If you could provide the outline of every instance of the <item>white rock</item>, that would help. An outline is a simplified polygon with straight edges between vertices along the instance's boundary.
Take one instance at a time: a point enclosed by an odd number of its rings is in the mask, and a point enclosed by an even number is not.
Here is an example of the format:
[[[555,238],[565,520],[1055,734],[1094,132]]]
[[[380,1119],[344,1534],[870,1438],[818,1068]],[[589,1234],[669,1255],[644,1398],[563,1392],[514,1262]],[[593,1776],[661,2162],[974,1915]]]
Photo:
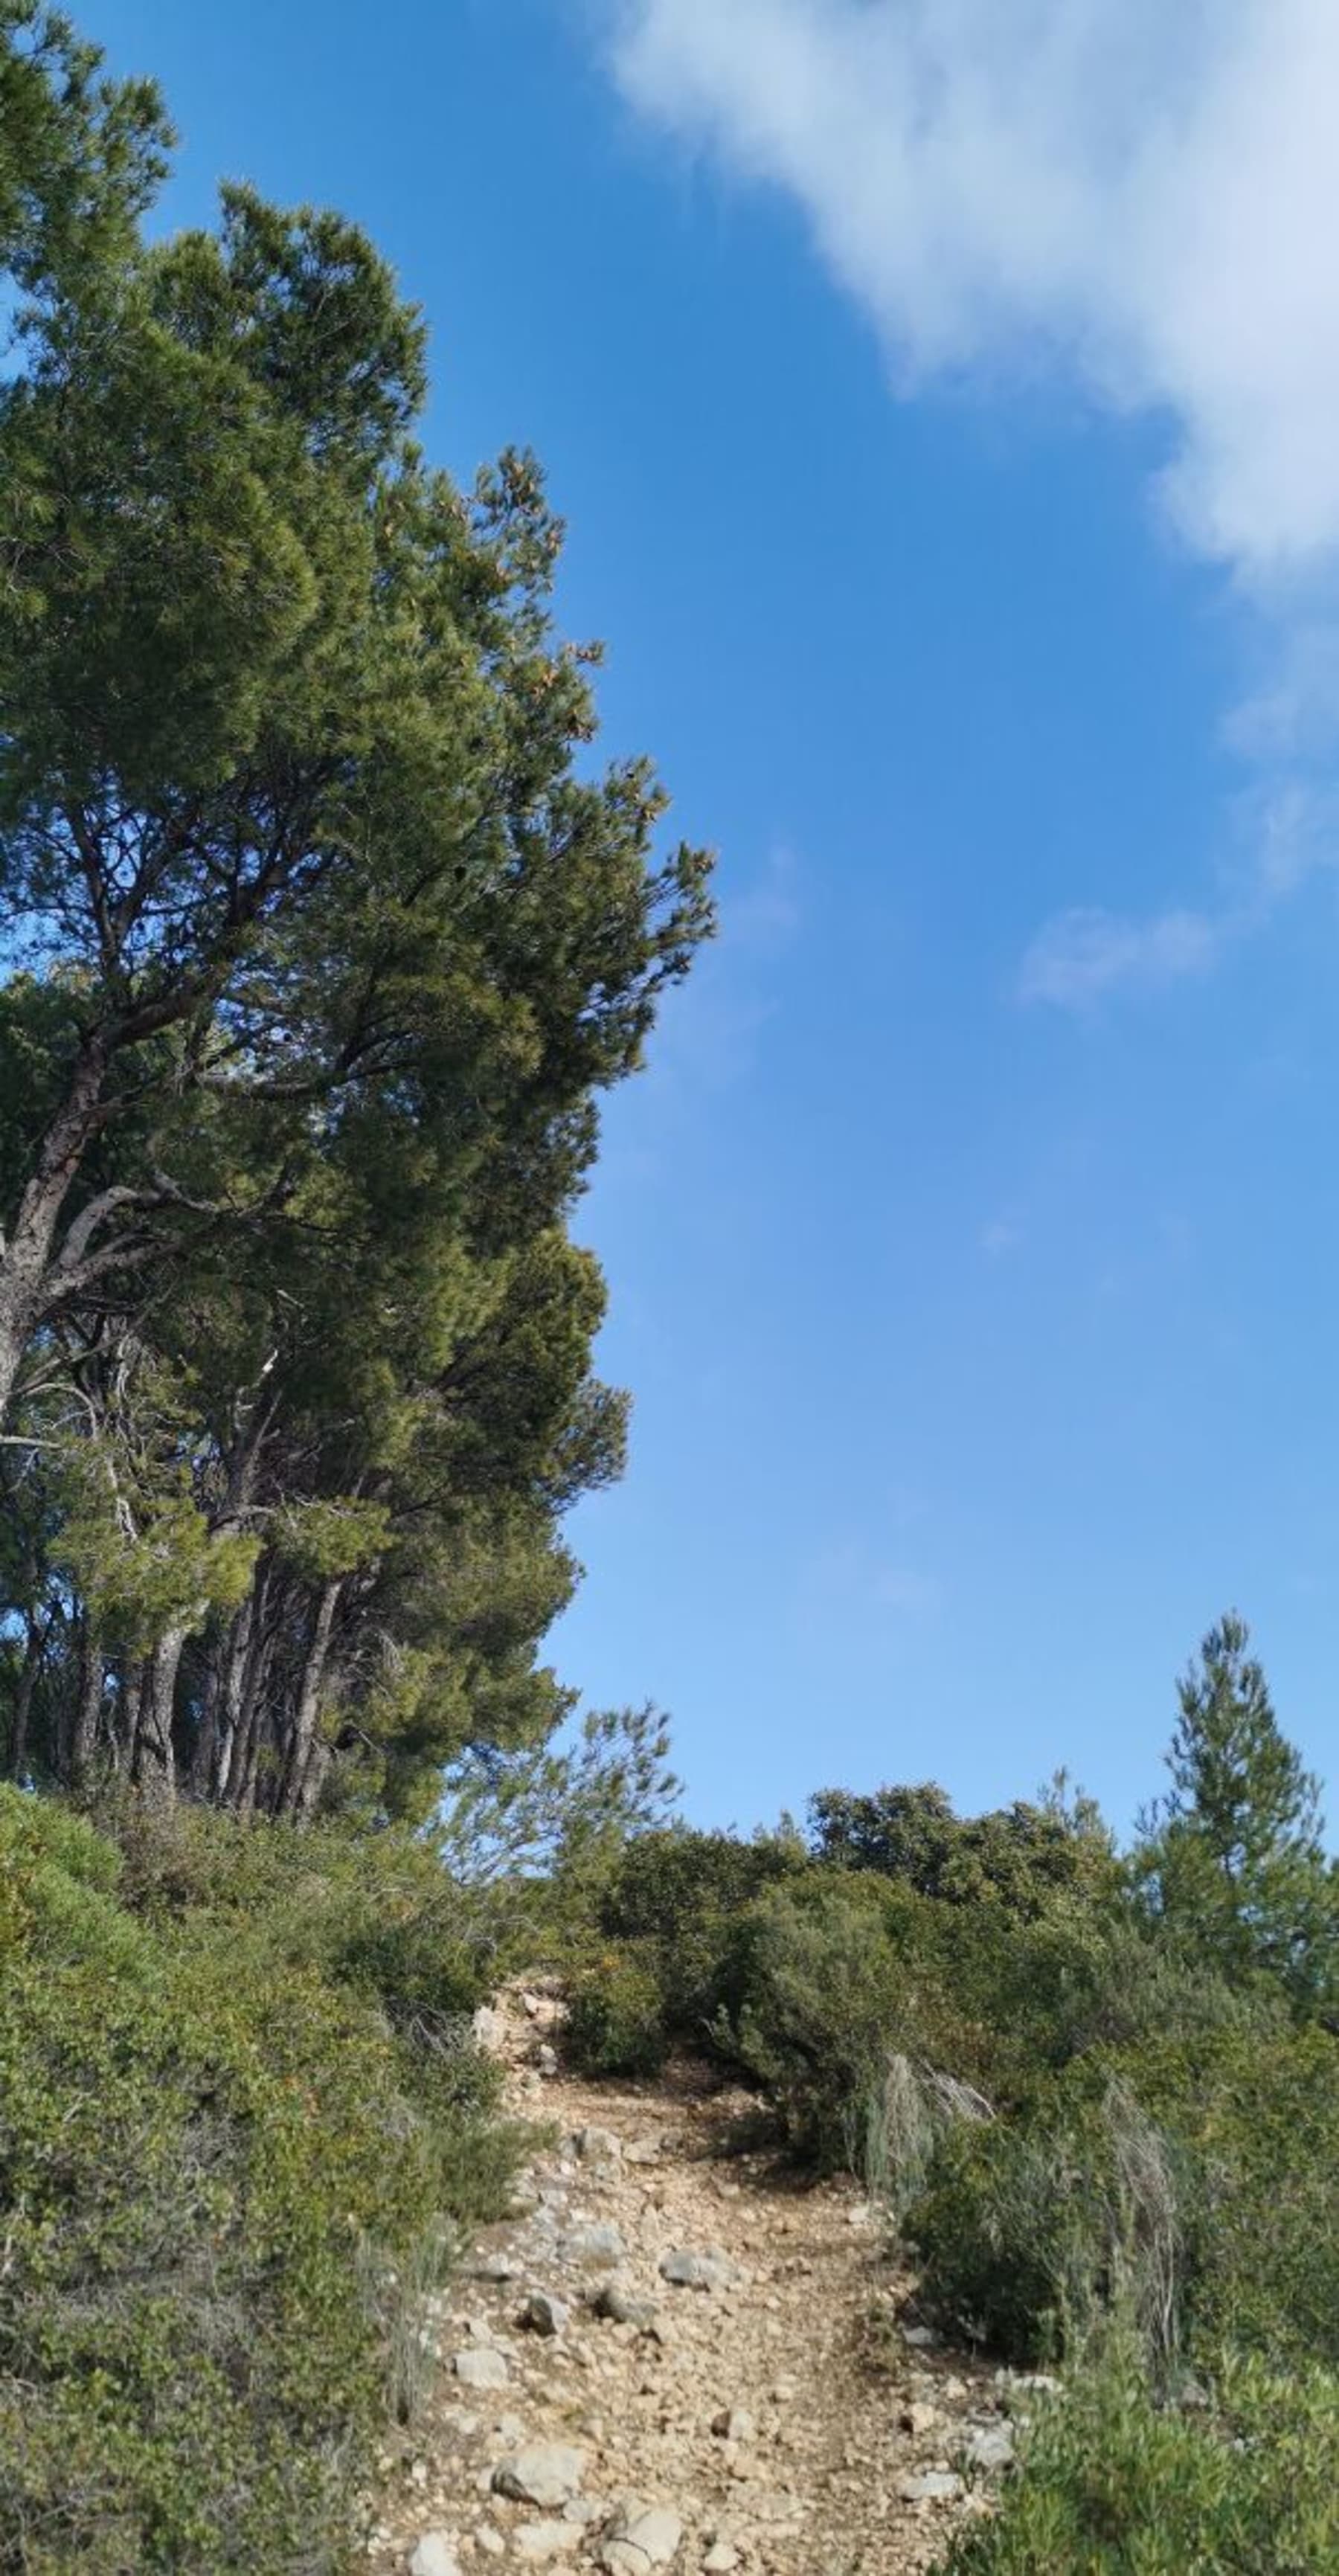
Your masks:
[[[670,2567],[678,2555],[683,2535],[683,2526],[678,2516],[668,2509],[656,2508],[642,2513],[628,2523],[627,2528],[620,2536],[625,2543],[638,2551],[651,2568]]]
[[[512,2553],[525,2564],[542,2566],[575,2552],[583,2536],[580,2526],[562,2521],[546,2521],[517,2527],[512,2534]]]
[[[506,2543],[501,2533],[490,2525],[483,2525],[476,2528],[474,2538],[476,2548],[487,2556],[497,2558],[505,2555]]]
[[[492,2483],[496,2492],[547,2511],[561,2508],[581,2487],[585,2465],[585,2452],[574,2446],[558,2444],[530,2444],[499,2464],[493,2473]]]
[[[756,2418],[745,2408],[727,2408],[721,2410],[712,2420],[711,2432],[719,2438],[730,2442],[749,2443],[756,2437]]]
[[[658,2267],[661,2277],[672,2285],[707,2291],[726,2288],[738,2278],[737,2270],[717,2247],[702,2253],[681,2249],[671,2250],[662,2257]]]
[[[971,2466],[987,2474],[999,2474],[1013,2466],[1015,2458],[1015,2443],[1013,2434],[1007,2423],[972,2430],[962,2444],[961,2456]]]
[[[408,2576],[462,2576],[452,2538],[444,2530],[425,2533],[418,2541],[408,2561]]]
[[[614,2224],[606,2222],[574,2230],[563,2241],[562,2251],[569,2261],[591,2263],[604,2266],[613,2266],[624,2261],[626,2250],[622,2235]]]
[[[575,2135],[574,2143],[577,2155],[585,2161],[612,2162],[620,2160],[623,2153],[622,2142],[613,2131],[597,2126],[587,2126]]]
[[[963,2480],[956,2473],[931,2469],[903,2478],[899,2483],[897,2491],[901,2500],[909,2503],[952,2499],[963,2493]]]
[[[487,2345],[470,2346],[455,2356],[454,2369],[457,2378],[470,2387],[478,2389],[495,2389],[508,2384],[510,2376],[507,2362],[502,2353]]]
[[[739,2552],[727,2542],[716,2542],[703,2560],[704,2576],[730,2576],[741,2564]]]

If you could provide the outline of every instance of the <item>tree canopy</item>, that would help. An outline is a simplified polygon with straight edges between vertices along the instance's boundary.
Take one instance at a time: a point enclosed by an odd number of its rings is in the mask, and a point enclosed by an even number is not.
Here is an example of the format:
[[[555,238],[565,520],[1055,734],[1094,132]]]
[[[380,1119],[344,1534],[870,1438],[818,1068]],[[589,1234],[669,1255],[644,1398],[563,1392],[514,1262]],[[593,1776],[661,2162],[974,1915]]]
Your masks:
[[[534,1652],[576,1575],[559,1530],[572,1499],[619,1468],[625,1408],[591,1373],[603,1283],[567,1229],[596,1147],[598,1094],[637,1067],[659,1002],[711,925],[706,855],[657,843],[665,797],[646,762],[593,765],[595,649],[560,637],[550,603],[562,537],[533,458],[512,450],[464,490],[427,460],[415,434],[427,387],[425,329],[369,240],[342,217],[224,189],[218,226],[150,243],[142,229],[170,139],[153,89],[108,83],[61,18],[14,1],[0,12],[1,249],[17,304],[14,371],[0,393],[0,888],[8,976],[0,990],[0,1386],[7,1506],[4,1563],[10,1767],[72,1781],[109,1762],[163,1795],[185,1771],[198,1795],[301,1814],[343,1784],[412,1809],[463,1745],[532,1741],[567,1704]]]

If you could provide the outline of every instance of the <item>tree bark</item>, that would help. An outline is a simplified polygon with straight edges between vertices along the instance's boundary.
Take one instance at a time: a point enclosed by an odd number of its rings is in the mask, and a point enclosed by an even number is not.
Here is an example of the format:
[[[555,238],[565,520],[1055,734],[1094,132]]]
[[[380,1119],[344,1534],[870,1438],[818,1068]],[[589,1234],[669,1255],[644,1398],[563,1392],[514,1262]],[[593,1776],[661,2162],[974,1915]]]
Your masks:
[[[142,1685],[133,1774],[134,1783],[148,1804],[166,1806],[174,1803],[176,1783],[173,1732],[177,1677],[189,1630],[188,1624],[180,1623],[167,1630],[154,1647],[146,1663]]]
[[[0,1246],[0,1427],[9,1419],[16,1380],[33,1331],[46,1309],[54,1283],[51,1276],[56,1232],[64,1204],[101,1117],[101,1099],[108,1061],[107,1041],[100,1034],[86,1041],[78,1056],[67,1096],[43,1137],[30,1178],[21,1196],[12,1231]]]
[[[51,1622],[41,1623],[31,1616],[26,1621],[24,1662],[17,1681],[13,1706],[9,1755],[10,1776],[16,1781],[22,1780],[26,1766],[30,1718],[37,1680]]]
[[[81,1646],[79,1688],[65,1768],[70,1785],[77,1789],[86,1783],[93,1762],[101,1713],[104,1678],[104,1660],[99,1640],[86,1624]]]
[[[322,1689],[327,1666],[335,1616],[343,1588],[343,1578],[330,1578],[325,1582],[319,1596],[303,1666],[276,1809],[299,1817],[307,1813],[308,1780],[315,1750]]]

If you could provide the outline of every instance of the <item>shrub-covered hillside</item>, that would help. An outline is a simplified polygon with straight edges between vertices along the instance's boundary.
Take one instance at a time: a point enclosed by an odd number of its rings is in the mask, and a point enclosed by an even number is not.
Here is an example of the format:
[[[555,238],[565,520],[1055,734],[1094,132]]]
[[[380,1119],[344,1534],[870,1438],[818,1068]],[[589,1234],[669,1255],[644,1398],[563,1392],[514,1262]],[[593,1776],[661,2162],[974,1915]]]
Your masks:
[[[1332,2208],[1339,2139],[1339,1878],[1321,1845],[1316,1786],[1278,1726],[1242,1622],[1229,1617],[1211,1632],[1181,1689],[1168,1792],[1123,1856],[1088,1803],[1063,1794],[964,1821],[933,1786],[816,1797],[807,1839],[792,1826],[748,1840],[671,1828],[629,1841],[576,1940],[571,2044],[591,2068],[644,2072],[687,2043],[758,2086],[796,2156],[861,2172],[916,2248],[924,2311],[948,2334],[1016,2362],[1064,2366],[1072,2396],[1039,2433],[1031,2467],[957,2564],[995,2576],[1064,2570],[1312,2570],[1339,2563],[1339,2239]]]
[[[4,2251],[0,2317],[0,2564],[22,2570],[333,2570],[347,2564],[356,2494],[378,2424],[413,2401],[424,2368],[414,2296],[446,2273],[459,2231],[500,2206],[515,2147],[494,2116],[494,2077],[469,2044],[468,2012],[482,1989],[482,1961],[452,1942],[445,1886],[436,1860],[393,1834],[358,1842],[318,1829],[296,1851],[288,1834],[198,1816],[167,1827],[128,1817],[109,1835],[58,1804],[0,1790],[0,2190]]]

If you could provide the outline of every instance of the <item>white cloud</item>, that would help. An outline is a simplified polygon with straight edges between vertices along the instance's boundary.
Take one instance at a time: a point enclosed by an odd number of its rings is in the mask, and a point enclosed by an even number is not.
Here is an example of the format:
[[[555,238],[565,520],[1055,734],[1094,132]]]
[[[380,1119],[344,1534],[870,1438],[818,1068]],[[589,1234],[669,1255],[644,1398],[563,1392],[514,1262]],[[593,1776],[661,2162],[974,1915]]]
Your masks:
[[[1223,730],[1229,749],[1260,766],[1256,839],[1208,904],[1172,904],[1141,920],[1102,908],[1073,908],[1043,927],[1026,956],[1018,988],[1027,999],[1081,1011],[1119,991],[1153,993],[1200,976],[1339,847],[1333,777],[1339,734],[1339,0],[594,0],[604,10],[615,74],[633,106],[750,180],[779,187],[802,207],[821,257],[878,328],[902,391],[933,375],[989,387],[1042,372],[1079,387],[1096,406],[1152,414],[1167,428],[1157,507],[1184,546],[1223,566],[1260,614],[1263,677]]]
[[[736,169],[798,198],[829,267],[868,310],[906,373],[1060,364],[1102,402],[1166,412],[1174,432],[1166,504],[1190,543],[1267,587],[1339,549],[1339,66],[1339,11],[1332,0],[612,0],[614,65],[625,93],[642,111],[713,147]]]
[[[1065,910],[1041,930],[1025,956],[1019,978],[1019,998],[1026,1002],[1044,1002],[1075,1010],[1087,1009],[1118,988],[1151,990],[1204,974],[1215,962],[1228,929],[1228,918],[1216,919],[1202,912],[1175,909],[1142,921],[1094,907]]]
[[[1263,925],[1280,905],[1312,877],[1339,864],[1339,798],[1332,789],[1300,777],[1274,780],[1265,791],[1241,800],[1237,834],[1246,855],[1229,877],[1214,909],[1171,908],[1143,917],[1121,915],[1097,906],[1065,909],[1044,925],[1027,950],[1018,978],[1018,999],[1085,1013],[1116,993],[1152,993],[1207,975],[1235,942]]]

